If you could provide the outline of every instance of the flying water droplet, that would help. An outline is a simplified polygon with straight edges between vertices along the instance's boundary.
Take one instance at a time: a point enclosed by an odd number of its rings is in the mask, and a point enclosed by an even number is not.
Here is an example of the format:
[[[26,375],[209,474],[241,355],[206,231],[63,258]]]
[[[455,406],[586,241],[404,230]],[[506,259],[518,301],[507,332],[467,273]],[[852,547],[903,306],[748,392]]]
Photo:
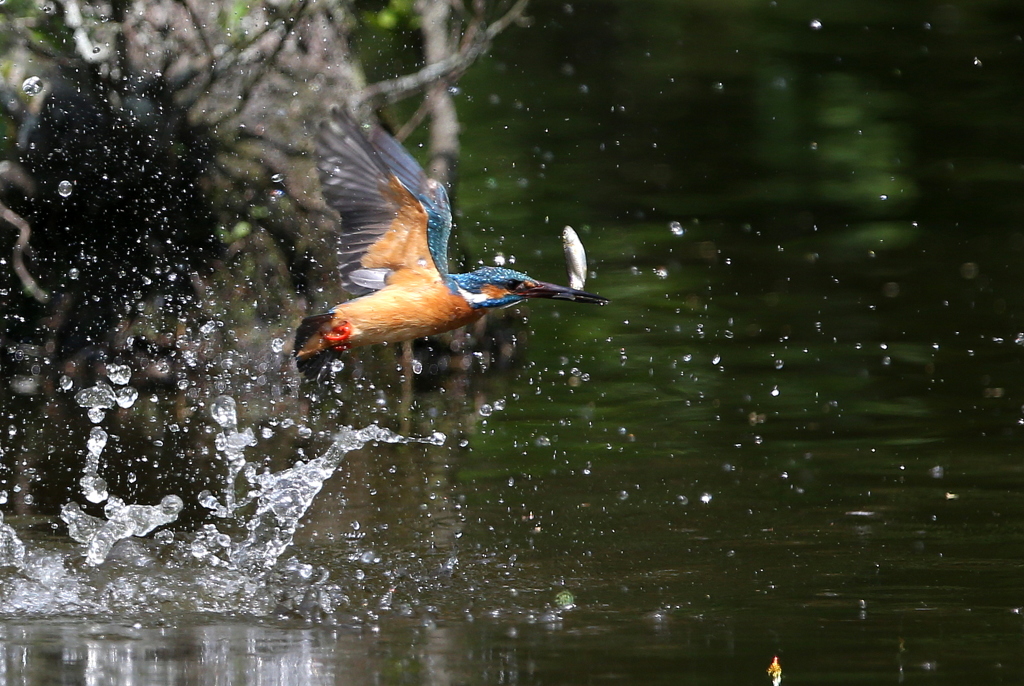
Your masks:
[[[132,407],[140,395],[135,387],[125,387],[116,389],[116,402],[119,407],[124,408]]]
[[[72,194],[73,190],[73,185],[70,181],[66,180],[62,180],[58,185],[58,192],[61,197],[67,198]]]
[[[113,384],[121,386],[127,385],[129,382],[132,374],[130,366],[126,365],[109,364],[106,368],[108,378]]]
[[[104,479],[94,474],[86,474],[80,478],[79,485],[86,500],[93,503],[101,503],[107,500],[109,496],[106,483]]]
[[[98,457],[104,448],[108,440],[108,434],[102,429],[98,427],[93,427],[90,432],[90,435],[87,442],[87,448],[89,455]]]
[[[283,182],[285,177],[284,174],[279,173],[271,176],[271,181],[274,183],[279,183]]]
[[[237,424],[236,402],[231,396],[221,395],[214,400],[211,407],[211,414],[214,420],[222,427],[226,429],[233,430]]]
[[[95,386],[81,390],[76,394],[75,398],[79,405],[84,408],[104,410],[112,408],[115,404],[115,398],[113,390],[110,385],[103,381],[99,381]]]
[[[37,96],[43,89],[44,84],[41,78],[37,76],[33,76],[26,79],[25,80],[22,85],[22,89],[24,93],[30,96]]]
[[[809,25],[812,30],[820,30],[823,26],[821,21],[818,19],[812,19]]]
[[[672,234],[676,236],[681,236],[686,232],[679,221],[673,221],[669,223],[669,227]]]

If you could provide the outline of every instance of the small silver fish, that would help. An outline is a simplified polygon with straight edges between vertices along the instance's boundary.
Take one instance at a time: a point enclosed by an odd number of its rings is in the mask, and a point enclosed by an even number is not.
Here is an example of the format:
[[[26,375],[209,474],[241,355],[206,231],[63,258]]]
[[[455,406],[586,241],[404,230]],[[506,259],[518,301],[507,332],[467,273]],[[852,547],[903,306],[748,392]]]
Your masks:
[[[565,253],[567,273],[570,287],[577,290],[583,289],[587,274],[587,263],[585,249],[578,235],[569,225],[563,229],[562,236],[563,247]]]

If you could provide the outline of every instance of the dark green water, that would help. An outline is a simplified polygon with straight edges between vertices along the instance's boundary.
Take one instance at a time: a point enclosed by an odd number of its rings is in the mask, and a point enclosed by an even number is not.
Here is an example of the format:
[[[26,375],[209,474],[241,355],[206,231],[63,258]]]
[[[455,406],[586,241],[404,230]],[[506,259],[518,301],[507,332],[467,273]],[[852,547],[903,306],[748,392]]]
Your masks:
[[[349,455],[315,501],[288,556],[328,573],[336,587],[327,616],[251,601],[261,593],[154,547],[124,552],[95,570],[82,567],[55,514],[75,493],[90,424],[67,395],[1,395],[9,429],[1,435],[10,522],[25,540],[32,563],[0,584],[9,614],[0,626],[0,683],[94,683],[767,684],[771,657],[779,655],[786,683],[1024,683],[1024,564],[1024,287],[1024,5],[1012,2],[609,2],[533,3],[533,27],[511,31],[462,82],[458,102],[465,127],[458,236],[463,251],[489,264],[498,252],[539,279],[563,280],[559,231],[567,223],[581,231],[595,273],[587,288],[614,300],[603,308],[544,302],[531,307],[516,367],[455,374],[409,395],[388,361],[336,390],[278,400],[267,387],[220,377],[181,395],[143,393],[138,404],[105,420],[112,439],[103,459],[112,494],[147,505],[176,492],[187,502],[182,533],[204,523],[195,495],[218,482],[209,399],[224,392],[239,402],[239,425],[257,430],[246,457],[276,470],[323,453],[340,422],[378,422],[405,435],[447,434],[445,446],[370,446]],[[46,578],[47,593],[26,594],[23,578]],[[56,555],[65,573],[38,574]]]

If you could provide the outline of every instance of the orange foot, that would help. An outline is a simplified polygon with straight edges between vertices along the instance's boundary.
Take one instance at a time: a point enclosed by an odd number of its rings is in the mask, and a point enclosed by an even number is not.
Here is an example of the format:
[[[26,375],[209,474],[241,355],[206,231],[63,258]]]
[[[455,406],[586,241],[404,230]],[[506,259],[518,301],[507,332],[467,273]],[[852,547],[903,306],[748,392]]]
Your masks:
[[[323,339],[327,342],[332,349],[340,351],[348,350],[351,346],[345,342],[351,337],[352,331],[352,326],[348,321],[344,321],[322,335]]]

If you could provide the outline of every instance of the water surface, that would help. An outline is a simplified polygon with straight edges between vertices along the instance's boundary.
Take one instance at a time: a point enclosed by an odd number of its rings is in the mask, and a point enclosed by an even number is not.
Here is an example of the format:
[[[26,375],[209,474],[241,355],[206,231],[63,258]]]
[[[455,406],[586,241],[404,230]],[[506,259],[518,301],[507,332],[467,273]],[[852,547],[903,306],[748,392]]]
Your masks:
[[[787,683],[1021,683],[1023,471],[1019,453],[1024,362],[1021,112],[1022,15],[1015,3],[645,2],[534,3],[532,28],[512,32],[463,80],[458,100],[465,130],[458,235],[460,259],[493,263],[496,255],[541,279],[562,280],[560,227],[572,223],[587,244],[594,273],[587,288],[613,299],[605,308],[538,302],[494,330],[520,341],[512,360],[484,355],[458,358],[457,371],[405,378],[392,351],[354,355],[336,385],[297,388],[284,351],[266,351],[270,379],[258,384],[225,365],[178,394],[144,388],[132,407],[109,410],[99,425],[110,434],[98,467],[113,495],[148,506],[177,493],[185,506],[170,532],[118,544],[103,565],[88,567],[57,514],[70,499],[101,515],[78,491],[92,423],[71,390],[19,395],[16,383],[3,390],[5,518],[25,543],[25,566],[5,574],[0,682],[295,683],[770,683],[766,667],[778,654]],[[220,520],[199,504],[202,490],[222,493],[225,464],[211,407],[220,395],[235,398],[238,431],[254,430],[243,459],[269,474],[324,456],[341,427],[377,423],[408,438],[444,433],[444,444],[369,444],[341,458],[272,570],[251,577],[194,555],[193,537],[211,524],[237,544],[251,533],[252,509]]]

